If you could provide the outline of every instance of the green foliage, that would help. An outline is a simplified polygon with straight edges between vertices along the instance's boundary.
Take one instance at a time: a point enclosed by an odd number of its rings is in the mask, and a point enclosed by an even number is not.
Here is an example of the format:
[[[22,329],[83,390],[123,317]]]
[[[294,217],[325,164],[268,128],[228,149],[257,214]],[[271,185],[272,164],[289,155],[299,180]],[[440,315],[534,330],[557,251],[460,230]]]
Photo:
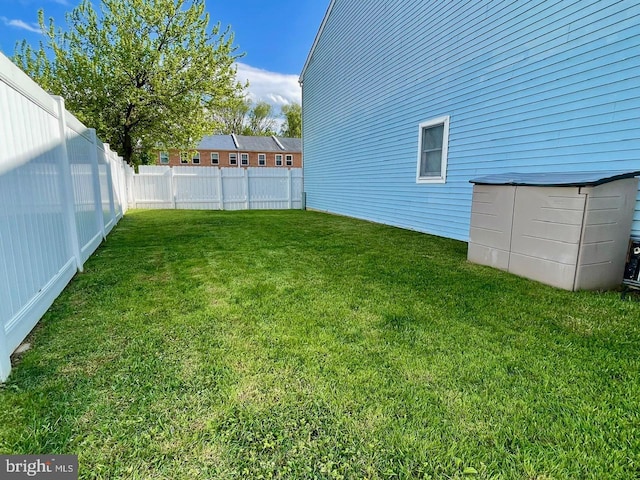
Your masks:
[[[273,112],[273,107],[267,103],[262,101],[255,104],[248,114],[248,122],[245,131],[245,135],[262,136],[269,136],[275,134],[275,120]]]
[[[273,107],[269,104],[263,101],[252,104],[248,98],[244,97],[237,97],[225,108],[218,111],[217,119],[219,126],[216,131],[218,134],[236,134],[254,136],[268,136],[275,135],[276,120],[274,114]]]
[[[282,113],[286,119],[281,130],[281,135],[285,137],[296,138],[300,138],[302,135],[302,119],[301,115],[302,113],[300,104],[295,103],[293,104],[282,106]]]
[[[216,114],[216,118],[218,125],[216,129],[216,133],[223,134],[244,134],[248,114],[251,109],[251,102],[245,97],[237,97],[222,108],[217,109]]]
[[[45,26],[44,13],[40,11],[40,24],[46,35],[46,44],[34,49],[24,41],[13,60],[47,90],[65,98],[67,108],[86,124],[97,129],[98,135],[132,164],[138,156],[156,147],[193,147],[199,138],[215,129],[214,113],[239,95],[244,87],[236,82],[233,64],[237,56],[230,28],[222,31],[219,24],[209,27],[209,17],[205,10],[204,0],[102,0],[100,15],[93,9],[91,1],[83,0],[67,17],[68,31],[56,29],[52,20]],[[51,60],[47,54],[48,48],[52,52]]]
[[[466,261],[466,243],[317,212],[287,211],[223,212],[219,211],[130,211],[53,305],[30,340],[33,347],[23,356],[0,392],[0,450],[6,454],[64,453],[80,455],[80,479],[419,479],[590,480],[640,478],[640,302],[621,302],[619,292],[566,292]]]

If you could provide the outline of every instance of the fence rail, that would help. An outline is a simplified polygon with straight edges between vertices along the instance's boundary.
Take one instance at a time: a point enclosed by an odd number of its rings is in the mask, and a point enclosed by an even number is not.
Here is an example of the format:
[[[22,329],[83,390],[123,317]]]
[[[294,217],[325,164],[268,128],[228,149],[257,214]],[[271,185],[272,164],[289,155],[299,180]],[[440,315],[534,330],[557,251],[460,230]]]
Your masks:
[[[49,95],[4,56],[0,52],[0,381],[4,381],[11,371],[10,355],[28,334],[75,274],[108,234],[128,208],[126,180],[133,172],[109,147],[98,140],[94,130],[86,127],[64,108],[64,99]]]
[[[290,169],[269,167],[237,168],[225,168],[198,166],[167,167],[163,166],[141,166],[138,174],[132,174],[128,200],[131,208],[150,209],[202,209],[225,210],[260,209],[297,209],[302,208],[303,185],[301,168]]]

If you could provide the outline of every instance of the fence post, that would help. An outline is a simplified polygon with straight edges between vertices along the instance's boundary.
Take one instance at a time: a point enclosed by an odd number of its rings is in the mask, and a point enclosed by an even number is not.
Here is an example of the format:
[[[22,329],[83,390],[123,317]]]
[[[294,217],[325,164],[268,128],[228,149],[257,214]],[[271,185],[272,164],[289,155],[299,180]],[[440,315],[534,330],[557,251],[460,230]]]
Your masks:
[[[75,206],[72,179],[66,140],[66,127],[64,98],[57,96],[53,96],[58,108],[58,119],[60,139],[59,145],[60,149],[61,185],[61,197],[63,205],[65,225],[67,233],[67,239],[78,271],[83,272],[83,266],[78,238],[78,233],[75,215]]]
[[[115,214],[115,210],[113,194],[113,180],[111,172],[111,152],[110,147],[108,143],[104,143],[103,145],[105,152],[106,167],[107,177],[107,184],[109,199],[109,204],[111,221],[115,226],[116,219]]]
[[[169,167],[170,173],[170,189],[172,205],[173,209],[177,209],[177,202],[176,198],[177,194],[177,189],[175,176],[174,171],[174,167]]]
[[[220,210],[224,210],[224,203],[223,184],[222,173],[223,171],[221,167],[218,167],[217,172],[218,170],[218,176],[217,180],[218,186],[218,195],[220,207]]]
[[[129,204],[129,208],[136,209],[137,207],[136,189],[135,184],[135,173],[131,167],[125,165],[126,181],[126,185]]]
[[[245,205],[247,210],[251,209],[250,208],[250,196],[249,175],[249,169],[248,167],[244,169],[245,186],[246,198]]]
[[[11,371],[11,363],[10,356],[12,352],[10,352],[7,344],[6,337],[6,332],[4,322],[0,322],[0,382],[4,382],[8,377]]]
[[[292,209],[292,195],[293,191],[292,184],[292,173],[291,169],[287,169],[287,193],[288,205],[288,209]]]
[[[100,182],[98,155],[98,148],[97,137],[95,129],[91,128],[89,130],[89,134],[92,144],[90,155],[93,174],[94,197],[96,220],[98,228],[102,235],[103,239],[106,239],[106,234],[104,226],[104,216],[102,208],[102,200]]]

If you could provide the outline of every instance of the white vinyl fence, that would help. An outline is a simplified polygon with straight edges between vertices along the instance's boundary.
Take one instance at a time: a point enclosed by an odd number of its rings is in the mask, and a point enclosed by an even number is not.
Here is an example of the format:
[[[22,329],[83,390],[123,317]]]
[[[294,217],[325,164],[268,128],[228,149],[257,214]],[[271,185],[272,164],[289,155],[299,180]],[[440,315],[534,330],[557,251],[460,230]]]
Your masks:
[[[138,174],[133,174],[129,192],[129,203],[131,208],[148,209],[202,209],[225,210],[258,209],[300,209],[303,205],[302,199],[303,193],[302,169],[298,168],[292,169],[273,167],[235,168],[224,168],[200,166],[182,166],[178,167],[158,166],[140,166]]]
[[[81,271],[85,262],[128,209],[126,181],[131,169],[108,146],[97,139],[94,130],[86,127],[65,109],[63,98],[51,97],[0,52],[0,381],[4,381],[10,373],[10,354],[18,347],[77,271]]]

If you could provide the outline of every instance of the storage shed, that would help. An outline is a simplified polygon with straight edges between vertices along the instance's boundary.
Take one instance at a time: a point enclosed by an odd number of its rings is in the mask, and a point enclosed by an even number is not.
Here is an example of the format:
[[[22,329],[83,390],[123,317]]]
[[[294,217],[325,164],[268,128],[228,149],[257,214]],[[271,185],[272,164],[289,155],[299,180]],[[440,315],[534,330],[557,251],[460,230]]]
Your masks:
[[[468,253],[468,261],[498,268],[560,288],[571,290],[609,289],[621,285],[638,187],[638,172],[619,172],[585,172],[530,174],[510,173],[486,176],[469,180],[474,184]]]

